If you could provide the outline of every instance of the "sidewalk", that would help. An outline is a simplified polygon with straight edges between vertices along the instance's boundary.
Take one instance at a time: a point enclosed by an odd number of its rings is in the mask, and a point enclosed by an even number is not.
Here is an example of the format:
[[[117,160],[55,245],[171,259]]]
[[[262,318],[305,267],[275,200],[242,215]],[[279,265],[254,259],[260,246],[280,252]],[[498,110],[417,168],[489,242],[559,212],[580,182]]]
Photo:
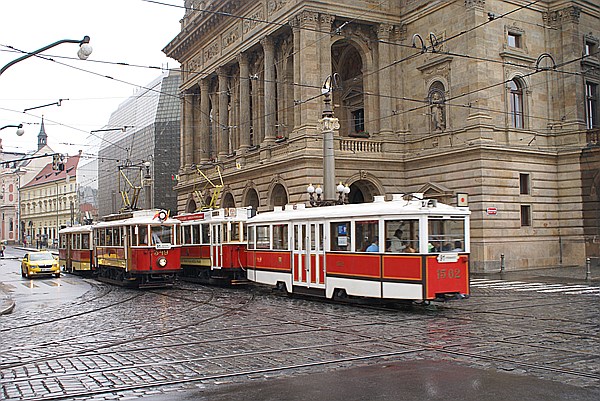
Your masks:
[[[471,278],[482,278],[504,280],[542,280],[556,282],[565,282],[566,279],[570,283],[587,283],[596,285],[600,284],[600,265],[596,265],[589,268],[589,273],[586,266],[578,266],[558,267],[509,271],[500,272],[502,271],[479,273],[471,273]]]

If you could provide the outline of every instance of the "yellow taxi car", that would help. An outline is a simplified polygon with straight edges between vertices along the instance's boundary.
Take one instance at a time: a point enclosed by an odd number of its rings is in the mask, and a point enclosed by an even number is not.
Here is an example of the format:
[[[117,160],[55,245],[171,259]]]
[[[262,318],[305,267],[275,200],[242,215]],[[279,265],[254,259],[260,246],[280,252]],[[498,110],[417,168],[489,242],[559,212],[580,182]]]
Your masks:
[[[21,267],[21,271],[22,277],[30,278],[34,276],[53,275],[60,278],[60,267],[58,258],[47,251],[39,251],[25,254],[22,260]]]

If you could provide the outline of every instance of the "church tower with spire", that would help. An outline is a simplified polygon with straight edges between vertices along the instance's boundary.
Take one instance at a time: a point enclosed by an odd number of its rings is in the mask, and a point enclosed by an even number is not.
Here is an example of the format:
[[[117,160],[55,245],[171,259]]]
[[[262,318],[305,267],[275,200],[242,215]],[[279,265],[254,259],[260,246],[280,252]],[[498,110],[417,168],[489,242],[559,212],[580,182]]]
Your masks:
[[[47,145],[47,135],[45,131],[44,122],[43,116],[42,118],[40,131],[38,135],[38,151],[42,148]]]

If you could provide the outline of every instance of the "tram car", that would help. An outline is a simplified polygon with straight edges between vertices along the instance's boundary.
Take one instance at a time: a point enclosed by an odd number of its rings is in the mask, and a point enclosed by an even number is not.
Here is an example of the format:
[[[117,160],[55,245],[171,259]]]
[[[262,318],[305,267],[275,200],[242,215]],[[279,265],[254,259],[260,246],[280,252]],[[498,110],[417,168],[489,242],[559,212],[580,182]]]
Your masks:
[[[174,217],[182,222],[181,227],[182,237],[181,258],[182,272],[179,277],[183,280],[210,284],[225,285],[237,285],[247,283],[245,267],[247,263],[246,254],[247,243],[246,232],[246,223],[254,214],[254,210],[250,207],[241,207],[237,208],[225,208],[182,214]]]
[[[120,285],[142,288],[155,287],[165,287],[174,285],[177,274],[181,273],[180,256],[181,249],[179,236],[180,221],[169,217],[167,212],[162,210],[143,210],[107,216],[103,220],[93,226],[97,276],[98,280]]]
[[[59,231],[59,263],[62,270],[71,273],[84,276],[92,276],[95,270],[95,262],[92,225],[84,225],[65,228]]]
[[[247,277],[250,281],[273,286],[288,293],[300,293],[329,298],[342,298],[356,297],[427,302],[469,297],[469,241],[470,211],[466,208],[459,208],[422,198],[422,194],[396,195],[388,202],[383,196],[376,196],[373,203],[355,204],[307,208],[303,205],[289,205],[271,212],[259,214],[248,221]]]

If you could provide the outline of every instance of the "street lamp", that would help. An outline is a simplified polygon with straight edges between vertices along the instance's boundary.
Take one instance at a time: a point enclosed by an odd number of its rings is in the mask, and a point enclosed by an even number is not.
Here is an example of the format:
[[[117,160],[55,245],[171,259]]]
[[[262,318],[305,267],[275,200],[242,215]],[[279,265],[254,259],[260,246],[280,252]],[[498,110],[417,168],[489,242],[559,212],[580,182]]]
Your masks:
[[[13,65],[28,58],[43,52],[60,44],[65,43],[76,43],[80,45],[79,50],[77,54],[81,60],[86,60],[92,52],[92,48],[89,44],[90,40],[90,36],[84,36],[83,40],[64,39],[57,41],[32,52],[25,52],[25,55],[14,60],[10,62],[0,69],[0,76],[7,69]]]
[[[17,128],[16,134],[18,135],[16,136],[22,136],[24,133],[23,124],[18,124],[20,125],[6,125],[2,127],[0,127],[0,130],[2,130],[6,128]]]

